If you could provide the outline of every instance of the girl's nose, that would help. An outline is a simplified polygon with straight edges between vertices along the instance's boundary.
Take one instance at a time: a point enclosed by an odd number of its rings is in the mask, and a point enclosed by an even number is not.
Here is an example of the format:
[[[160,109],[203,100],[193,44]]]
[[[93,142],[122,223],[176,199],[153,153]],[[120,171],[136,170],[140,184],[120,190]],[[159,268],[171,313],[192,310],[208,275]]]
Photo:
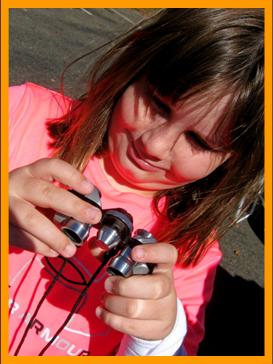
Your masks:
[[[176,131],[171,129],[171,128],[159,126],[159,127],[152,129],[147,131],[142,134],[138,141],[138,145],[146,156],[151,160],[158,161],[167,159],[171,154],[173,150],[177,143],[177,142],[181,135]]]

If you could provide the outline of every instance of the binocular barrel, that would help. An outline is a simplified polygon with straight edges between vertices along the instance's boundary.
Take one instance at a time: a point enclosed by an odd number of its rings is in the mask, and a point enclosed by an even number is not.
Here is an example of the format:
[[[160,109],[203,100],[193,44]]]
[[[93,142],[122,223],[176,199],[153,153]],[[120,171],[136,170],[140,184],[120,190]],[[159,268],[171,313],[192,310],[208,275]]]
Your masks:
[[[153,269],[155,265],[150,263],[136,262],[132,259],[131,254],[133,248],[138,245],[149,243],[155,243],[156,241],[152,234],[143,229],[138,229],[133,238],[129,238],[126,245],[122,251],[115,257],[110,261],[107,271],[110,275],[117,275],[122,276],[126,278],[132,275],[144,275],[152,273]]]
[[[131,215],[126,211],[122,209],[116,209],[102,210],[100,199],[101,195],[99,189],[95,188],[89,195],[82,195],[75,191],[69,190],[78,197],[95,206],[103,211],[102,219],[94,242],[96,246],[106,252],[116,247],[118,252],[111,260],[106,271],[112,275],[117,275],[127,277],[137,274],[150,274],[153,270],[155,264],[135,262],[132,258],[131,253],[133,248],[138,245],[149,243],[155,243],[156,240],[151,233],[143,229],[137,230],[132,238],[131,236],[133,229],[133,220]],[[75,219],[56,212],[54,216],[54,221],[60,225],[60,229],[73,241],[76,246],[80,247],[88,237],[93,224],[83,223]]]

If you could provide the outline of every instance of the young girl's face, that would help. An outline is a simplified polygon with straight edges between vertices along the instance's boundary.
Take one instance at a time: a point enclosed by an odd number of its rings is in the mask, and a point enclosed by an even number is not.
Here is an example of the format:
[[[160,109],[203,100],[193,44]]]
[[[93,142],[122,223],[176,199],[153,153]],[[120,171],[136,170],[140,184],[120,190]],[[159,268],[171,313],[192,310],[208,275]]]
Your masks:
[[[120,189],[132,188],[136,190],[152,194],[157,191],[185,185],[205,177],[211,173],[229,157],[229,153],[217,151],[222,145],[223,135],[214,134],[218,119],[228,102],[224,99],[212,108],[207,109],[206,105],[198,106],[196,102],[173,105],[169,100],[154,93],[144,80],[140,80],[127,88],[114,109],[109,132],[109,153],[105,162],[111,170],[111,176],[120,185]]]

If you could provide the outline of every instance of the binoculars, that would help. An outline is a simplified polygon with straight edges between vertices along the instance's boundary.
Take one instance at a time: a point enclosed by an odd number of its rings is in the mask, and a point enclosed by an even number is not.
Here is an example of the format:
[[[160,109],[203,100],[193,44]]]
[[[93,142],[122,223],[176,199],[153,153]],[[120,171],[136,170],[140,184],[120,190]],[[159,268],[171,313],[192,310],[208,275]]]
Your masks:
[[[98,208],[102,211],[102,217],[101,221],[97,226],[97,236],[92,239],[96,247],[100,247],[105,253],[111,251],[116,253],[110,261],[107,268],[107,272],[111,275],[117,275],[127,277],[134,275],[143,275],[152,273],[153,269],[155,265],[150,263],[135,262],[131,257],[131,251],[135,246],[148,243],[155,243],[156,240],[151,233],[143,229],[138,229],[132,236],[133,226],[133,220],[131,215],[123,209],[112,209],[102,210],[100,199],[101,195],[99,190],[95,186],[91,194],[86,195],[82,195],[73,190],[68,190],[83,200]],[[81,246],[88,237],[93,224],[83,223],[71,217],[56,212],[53,219],[59,227],[70,239],[77,247]]]

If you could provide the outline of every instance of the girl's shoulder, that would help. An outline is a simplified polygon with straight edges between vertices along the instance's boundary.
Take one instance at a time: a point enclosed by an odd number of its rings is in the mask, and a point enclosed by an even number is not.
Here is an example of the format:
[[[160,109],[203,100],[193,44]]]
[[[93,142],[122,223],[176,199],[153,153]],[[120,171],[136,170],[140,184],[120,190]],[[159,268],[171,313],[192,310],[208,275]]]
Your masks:
[[[22,85],[10,87],[9,92],[9,163],[10,169],[14,169],[23,165],[31,163],[35,160],[49,156],[51,152],[49,146],[49,136],[47,130],[47,124],[48,120],[60,117],[66,112],[71,100],[71,99],[53,90],[29,82]]]
[[[31,112],[37,109],[41,112],[45,112],[49,114],[49,117],[57,117],[64,113],[72,99],[56,91],[31,82],[27,82],[21,85],[15,86],[11,86],[9,89],[9,110],[10,114],[16,113],[16,111],[27,113]]]

